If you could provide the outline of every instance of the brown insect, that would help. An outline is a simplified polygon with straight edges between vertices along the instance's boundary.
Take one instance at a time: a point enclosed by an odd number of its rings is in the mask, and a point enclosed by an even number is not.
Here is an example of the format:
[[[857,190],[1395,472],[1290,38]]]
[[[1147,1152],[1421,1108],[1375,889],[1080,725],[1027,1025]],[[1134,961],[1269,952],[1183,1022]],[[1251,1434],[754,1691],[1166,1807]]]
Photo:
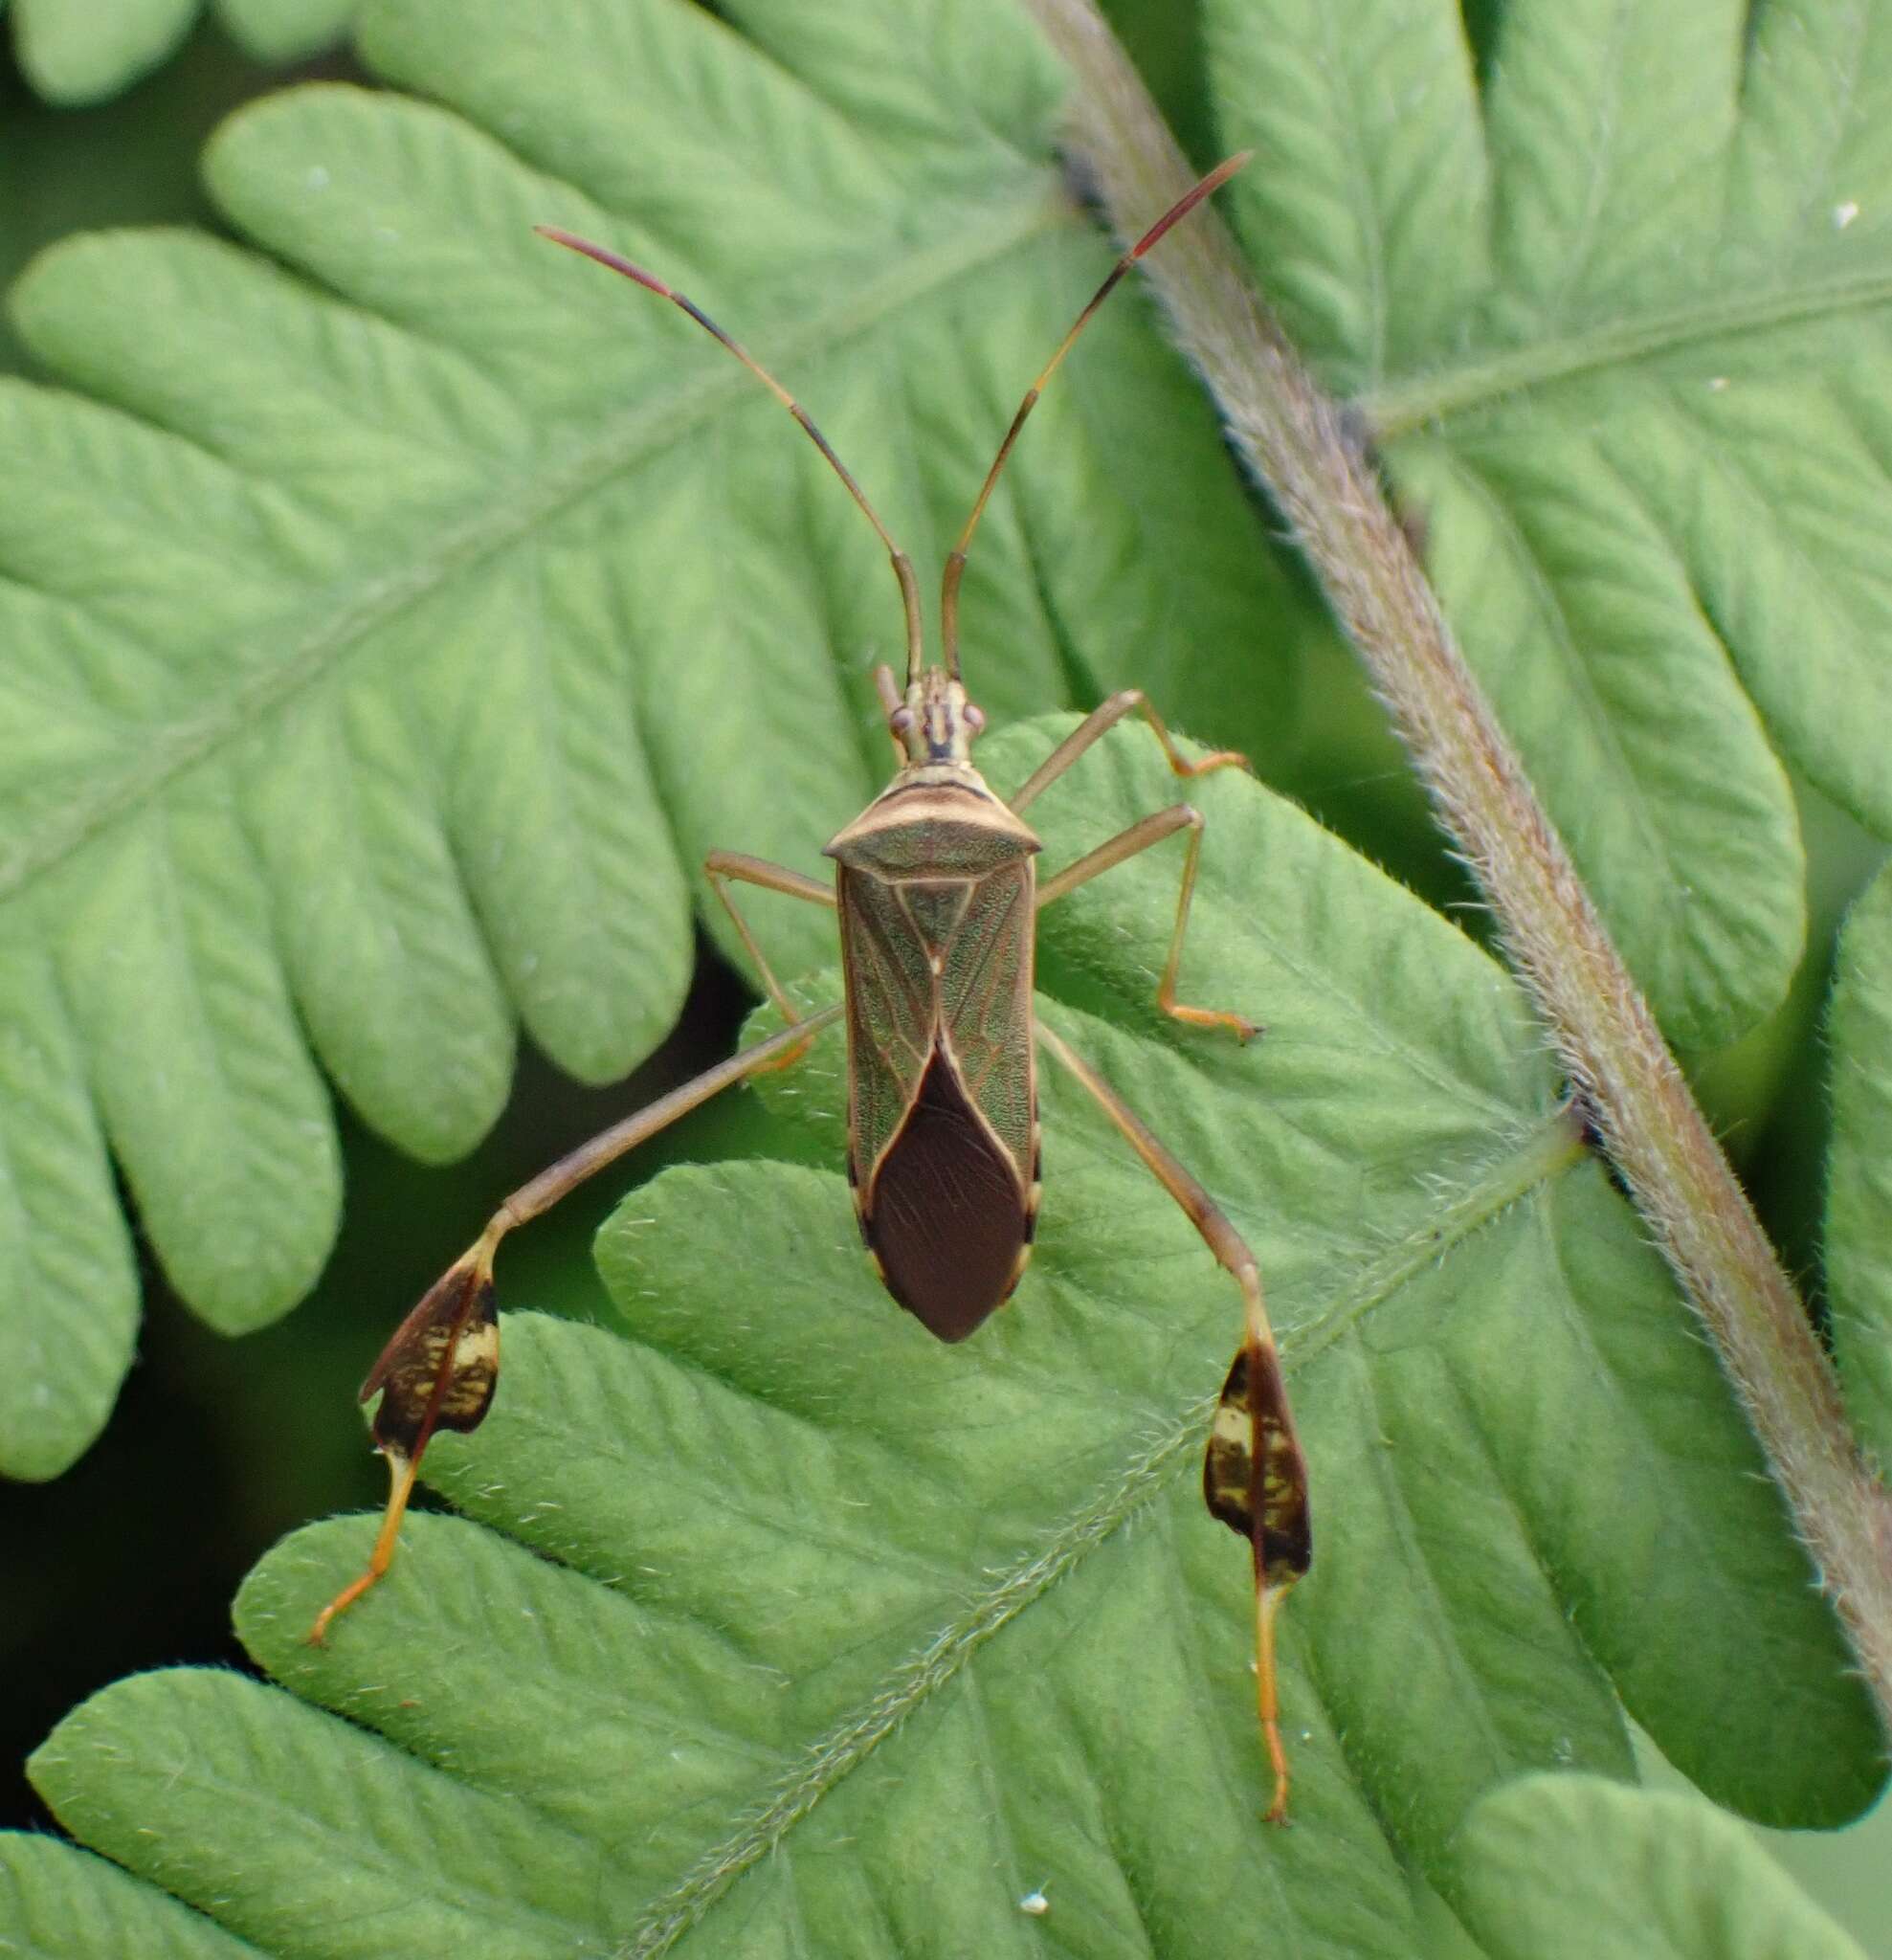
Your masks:
[[[1123,255],[1022,400],[943,572],[941,663],[925,661],[916,574],[851,476],[799,403],[690,301],[610,250],[554,230],[544,234],[681,307],[768,387],[820,450],[887,548],[901,592],[908,651],[903,693],[885,665],[875,676],[899,764],[890,785],[825,847],[837,865],[835,886],[739,853],[712,852],[704,870],[787,1025],[580,1147],[503,1202],[475,1244],[427,1294],[389,1342],[361,1392],[381,1397],[372,1436],[390,1463],[393,1486],[367,1569],[322,1611],[309,1637],[314,1642],[388,1570],[424,1447],[438,1429],[473,1430],[487,1413],[498,1378],[499,1338],[492,1271],[499,1240],[622,1154],[733,1083],[797,1060],[820,1032],[846,1018],[850,1082],[848,1173],[862,1236],[889,1293],[943,1341],[966,1339],[1012,1294],[1030,1256],[1041,1188],[1035,1049],[1040,1046],[1082,1084],[1185,1213],[1241,1291],[1243,1338],[1220,1394],[1204,1463],[1208,1508],[1250,1543],[1254,1569],[1258,1716],[1275,1782],[1269,1819],[1284,1819],[1289,1777],[1279,1724],[1273,1628],[1279,1603],[1311,1560],[1305,1476],[1254,1256],[1213,1199],[1101,1078],[1033,1014],[1035,916],[1044,906],[1181,830],[1188,833],[1175,922],[1156,1002],[1170,1016],[1248,1038],[1258,1031],[1237,1013],[1180,1004],[1174,994],[1203,834],[1203,816],[1187,802],[1151,813],[1041,882],[1035,873],[1040,843],[1021,813],[1119,720],[1140,711],[1180,778],[1244,763],[1232,752],[1187,760],[1139,690],[1119,692],[1079,725],[1009,799],[994,794],[969,760],[985,719],[964,689],[958,660],[958,593],[969,542],[1025,419],[1083,327],[1131,266],[1247,160],[1244,154],[1209,174]],[[844,999],[809,1016],[796,1013],[730,893],[742,881],[837,910],[843,961]]]

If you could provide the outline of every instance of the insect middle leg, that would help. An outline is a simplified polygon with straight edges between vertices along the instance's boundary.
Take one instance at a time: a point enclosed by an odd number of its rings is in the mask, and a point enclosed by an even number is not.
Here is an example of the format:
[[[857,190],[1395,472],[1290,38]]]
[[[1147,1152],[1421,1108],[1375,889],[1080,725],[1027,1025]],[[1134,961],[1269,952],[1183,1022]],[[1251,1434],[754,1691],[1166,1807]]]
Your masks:
[[[1243,1306],[1242,1342],[1222,1388],[1205,1458],[1203,1496],[1212,1514],[1250,1542],[1254,1575],[1258,1715],[1275,1783],[1267,1821],[1285,1821],[1290,1774],[1280,1726],[1274,1618],[1283,1598],[1311,1563],[1306,1475],[1254,1254],[1209,1194],[1104,1080],[1040,1020],[1036,1036],[1050,1054],[1085,1088],[1196,1228],[1211,1252],[1238,1283]]]
[[[1239,1013],[1178,1003],[1174,995],[1193,891],[1205,820],[1192,805],[1179,804],[1146,816],[1040,884],[1036,898],[1039,909],[1186,827],[1191,833],[1182,872],[1175,923],[1169,952],[1157,991],[1157,1004],[1166,1014],[1194,1025],[1228,1027],[1244,1042],[1263,1031]]]

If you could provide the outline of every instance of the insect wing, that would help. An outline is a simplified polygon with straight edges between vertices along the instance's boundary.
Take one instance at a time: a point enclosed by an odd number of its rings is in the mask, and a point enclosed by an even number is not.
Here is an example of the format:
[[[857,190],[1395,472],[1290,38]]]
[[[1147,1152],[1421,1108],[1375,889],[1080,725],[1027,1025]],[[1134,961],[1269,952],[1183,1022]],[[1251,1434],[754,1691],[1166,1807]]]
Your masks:
[[[1028,857],[978,878],[883,878],[844,865],[839,887],[851,1050],[850,1169],[862,1234],[891,1294],[941,1338],[954,1342],[969,1333],[1011,1293],[1029,1251],[1036,1201],[1036,1134],[1031,1020],[1033,872]]]
[[[893,883],[844,864],[837,880],[850,1069],[849,1174],[857,1192],[864,1185],[915,1102],[939,1029],[936,977]]]
[[[1035,1045],[1032,1037],[1035,883],[1033,861],[1025,859],[984,878],[970,888],[958,932],[945,949],[939,983],[940,1015],[960,1066],[966,1092],[1013,1161],[1024,1186],[1036,1181]]]

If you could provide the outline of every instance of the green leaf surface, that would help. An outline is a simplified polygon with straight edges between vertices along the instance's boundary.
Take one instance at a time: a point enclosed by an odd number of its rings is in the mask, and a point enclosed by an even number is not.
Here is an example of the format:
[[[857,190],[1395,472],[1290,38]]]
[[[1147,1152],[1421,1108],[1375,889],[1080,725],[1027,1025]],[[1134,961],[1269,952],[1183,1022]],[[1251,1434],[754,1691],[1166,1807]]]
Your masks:
[[[1056,73],[1007,0],[759,11],[754,39],[677,0],[579,0],[542,11],[486,0],[388,0],[367,14],[365,54],[389,80],[438,99],[315,87],[262,100],[226,123],[205,161],[211,194],[257,252],[181,232],[95,234],[47,253],[13,293],[18,329],[63,388],[9,385],[0,400],[0,471],[32,493],[0,500],[0,1063],[24,1088],[0,1113],[0,1273],[23,1280],[0,1312],[0,1468],[43,1477],[70,1461],[101,1423],[132,1341],[131,1259],[108,1169],[116,1158],[167,1277],[207,1320],[232,1333],[270,1320],[306,1292],[332,1240],[341,1192],[327,1080],[377,1131],[429,1161],[468,1150],[504,1101],[518,1023],[565,1068],[590,1080],[627,1072],[672,1026],[688,979],[702,852],[732,843],[810,867],[885,767],[867,670],[899,646],[899,605],[882,552],[820,459],[753,380],[672,309],[532,235],[543,221],[602,236],[698,292],[802,392],[922,567],[941,562],[1020,393],[1110,261],[1058,180],[1051,149]],[[1132,286],[1058,377],[987,518],[965,585],[968,668],[994,715],[1089,701],[1134,677],[1188,727],[1262,747],[1283,740],[1293,602],[1198,394]],[[818,922],[788,918],[775,940],[788,970],[819,958]]]
[[[1465,1916],[1494,1960],[1545,1960],[1546,1955],[1581,1953],[1589,1960],[1864,1960],[1863,1949],[1796,1886],[1739,1824],[1694,1797],[1644,1793],[1587,1775],[1533,1775],[1495,1793],[1477,1805],[1464,1830],[1460,1851]]]
[[[865,1270],[839,1171],[753,1161],[674,1169],[630,1195],[600,1238],[601,1264],[631,1335],[508,1314],[503,1386],[488,1424],[430,1451],[427,1470],[464,1516],[414,1518],[392,1575],[312,1650],[303,1639],[317,1605],[360,1566],[371,1522],[337,1520],[295,1535],[252,1575],[236,1614],[245,1644],[297,1696],[227,1675],[174,1670],[120,1683],[69,1717],[33,1761],[35,1782],[67,1828],[272,1953],[1193,1953],[1411,1954],[1425,1886],[1455,1897],[1458,1828],[1493,1783],[1552,1765],[1631,1772],[1618,1700],[1718,1799],[1773,1822],[1836,1823],[1866,1804],[1883,1773],[1872,1714],[1719,1374],[1635,1218],[1580,1143],[1516,988],[1454,928],[1248,778],[1223,771],[1191,786],[1209,824],[1182,991],[1267,1019],[1249,1049],[1165,1021],[1151,1002],[1177,890],[1174,847],[1136,859],[1046,913],[1044,1008],[1224,1204],[1261,1259],[1312,1468],[1317,1563],[1283,1613],[1283,1693],[1297,1827],[1271,1831],[1253,1706],[1247,1561],[1201,1507],[1199,1451],[1239,1319],[1234,1287],[1094,1105],[1046,1063],[1045,1202],[1037,1254],[1013,1304],[964,1347],[940,1347],[888,1302]],[[1032,809],[1056,865],[1175,795],[1156,744],[1125,725]],[[778,1087],[818,1132],[839,1120],[838,1056],[823,1045]],[[1004,731],[983,752],[994,785],[1019,782],[1069,721]]]
[[[166,60],[183,41],[196,16],[199,0],[11,0],[14,46],[21,71],[36,92],[50,101],[75,107],[113,97]]]
[[[1801,847],[1781,754],[1881,835],[1892,834],[1892,680],[1882,652],[1892,604],[1881,542],[1892,520],[1887,330],[1892,274],[1892,15],[1883,4],[1694,0],[1633,9],[1612,0],[1512,0],[1477,76],[1456,0],[1363,0],[1342,11],[1309,0],[1205,0],[1222,138],[1260,153],[1231,189],[1231,208],[1270,299],[1328,386],[1356,404],[1425,540],[1426,562],[1455,628],[1639,980],[1676,1040],[1717,1045],[1749,1028],[1781,998],[1804,940]]]
[[[112,1956],[112,1960],[244,1960],[258,1950],[108,1862],[54,1838],[11,1833],[0,1835],[0,1950],[11,1960],[75,1960],[75,1956]]]
[[[32,87],[48,101],[70,106],[89,105],[118,96],[165,62],[184,41],[200,13],[201,0],[11,0],[15,49],[21,71]],[[338,41],[358,11],[360,0],[215,0],[215,13],[232,35],[256,61],[284,63],[303,58]]]
[[[1823,1251],[1835,1346],[1854,1423],[1883,1463],[1892,1462],[1892,1247],[1886,1226],[1892,1215],[1892,866],[1881,871],[1854,906],[1841,932],[1830,1018],[1833,1116]]]
[[[106,1409],[132,1356],[138,1319],[138,1278],[123,1231],[95,1104],[87,1092],[80,1044],[48,960],[28,953],[0,960],[0,1011],[6,1032],[0,1049],[0,1335],[8,1365],[0,1373],[0,1435],[7,1440],[7,1467],[20,1477],[52,1477],[72,1459],[75,1413]]]
[[[361,0],[216,0],[216,14],[228,31],[254,57],[261,61],[285,62],[300,59],[339,40],[359,10]]]

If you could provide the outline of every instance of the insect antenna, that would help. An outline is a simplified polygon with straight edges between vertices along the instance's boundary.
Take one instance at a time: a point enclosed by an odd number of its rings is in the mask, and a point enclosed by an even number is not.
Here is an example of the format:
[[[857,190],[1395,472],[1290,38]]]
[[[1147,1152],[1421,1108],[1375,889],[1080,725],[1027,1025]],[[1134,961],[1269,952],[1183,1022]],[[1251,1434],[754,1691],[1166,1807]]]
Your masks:
[[[854,478],[817,426],[794,397],[736,341],[685,296],[633,262],[607,248],[557,228],[536,225],[538,234],[588,257],[677,305],[740,361],[786,408],[827,460],[874,528],[887,551],[900,586],[905,620],[909,680],[917,680],[924,658],[918,585],[910,558],[893,540]]]
[[[1049,381],[1094,315],[1130,268],[1183,218],[1247,163],[1254,152],[1245,150],[1226,160],[1194,186],[1121,256],[1024,396],[1001,444],[956,545],[945,563],[942,591],[942,638],[945,668],[950,677],[959,678],[957,610],[959,588],[969,545],[993,488],[1022,427]]]

